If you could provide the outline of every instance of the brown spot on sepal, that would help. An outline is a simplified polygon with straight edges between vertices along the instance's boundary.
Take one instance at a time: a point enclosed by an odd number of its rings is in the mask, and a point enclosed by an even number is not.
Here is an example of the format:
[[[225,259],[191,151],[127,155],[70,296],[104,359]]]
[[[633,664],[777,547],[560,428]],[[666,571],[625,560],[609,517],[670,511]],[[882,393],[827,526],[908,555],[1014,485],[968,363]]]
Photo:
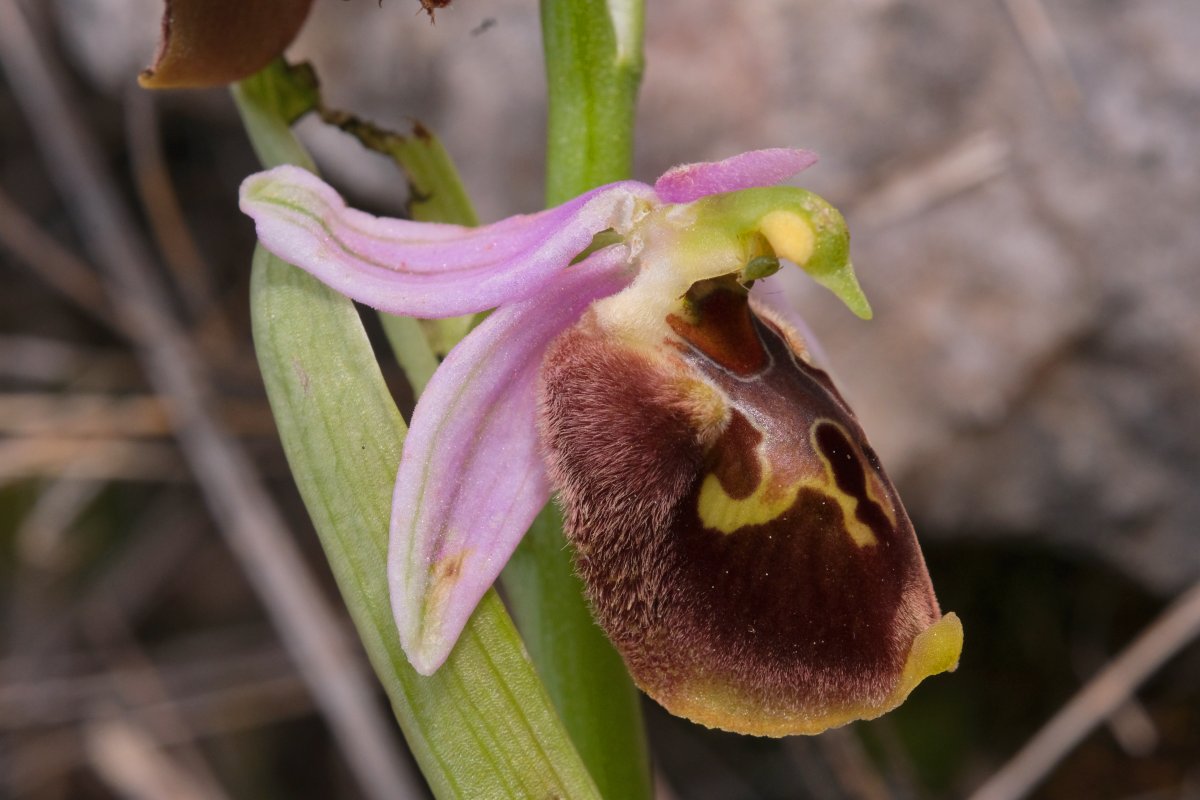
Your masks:
[[[796,334],[755,318],[750,319],[769,365],[749,378],[711,358],[710,337],[688,337],[705,345],[648,354],[610,340],[590,313],[551,345],[542,370],[540,429],[553,481],[566,511],[568,535],[597,620],[621,652],[637,684],[669,710],[713,727],[764,735],[810,732],[888,710],[915,636],[939,619],[940,614],[913,530],[888,479],[871,464],[862,430],[824,374],[793,354],[787,340]],[[763,454],[776,480],[805,479],[790,506],[772,520],[725,533],[708,529],[699,519],[697,498],[704,476],[714,473],[731,497],[745,497],[754,483],[747,447]],[[727,407],[723,424],[698,430],[695,398],[681,397],[680,386],[707,386]],[[847,534],[843,506],[829,493],[841,490],[857,500],[856,516],[874,532],[878,545],[861,547]],[[832,479],[821,456],[831,461]]]
[[[451,591],[461,578],[463,565],[467,555],[467,550],[462,550],[455,553],[441,556],[431,565],[428,591],[425,603],[430,610],[438,610],[444,605]]]

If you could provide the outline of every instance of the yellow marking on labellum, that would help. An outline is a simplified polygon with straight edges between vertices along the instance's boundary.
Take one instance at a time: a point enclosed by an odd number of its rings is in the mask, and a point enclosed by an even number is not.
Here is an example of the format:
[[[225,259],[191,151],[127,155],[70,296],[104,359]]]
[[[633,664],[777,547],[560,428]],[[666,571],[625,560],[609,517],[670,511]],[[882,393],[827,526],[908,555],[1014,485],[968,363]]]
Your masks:
[[[721,681],[702,678],[688,682],[658,699],[671,713],[688,718],[703,725],[759,736],[811,735],[858,720],[874,719],[898,707],[924,679],[940,673],[954,671],[957,667],[963,643],[963,627],[955,613],[946,614],[914,638],[902,671],[894,688],[879,701],[799,711],[781,707],[767,707],[748,697],[738,688]]]
[[[799,482],[780,491],[771,492],[771,475],[769,466],[759,456],[762,479],[749,497],[735,500],[727,493],[716,476],[710,473],[702,483],[698,499],[698,517],[707,528],[730,534],[744,527],[764,524],[780,516],[793,505],[803,482]]]
[[[856,447],[853,454],[854,466],[861,470],[867,499],[875,503],[882,511],[891,526],[895,527],[897,520],[894,506],[888,499],[880,481],[874,470],[868,468],[864,462],[866,457]],[[860,500],[852,495],[836,489],[833,492],[841,507],[846,520],[850,521],[849,532],[859,546],[877,543],[876,537],[868,525],[858,520],[857,512]],[[810,440],[813,444],[813,449],[821,459],[832,485],[836,486],[835,470],[827,455],[817,443],[817,430],[822,425],[831,425],[839,431],[847,444],[852,440],[843,426],[831,419],[822,418],[816,420],[810,429]]]
[[[759,222],[759,230],[771,246],[777,256],[785,258],[803,267],[812,256],[815,246],[815,234],[810,223],[798,214],[787,210],[777,209],[766,214]]]
[[[800,490],[804,487],[818,491],[824,497],[836,503],[841,509],[844,531],[859,548],[878,545],[878,539],[874,531],[857,514],[861,499],[838,487],[834,466],[816,442],[817,428],[822,425],[835,425],[848,443],[849,439],[842,427],[831,420],[822,418],[815,421],[810,429],[810,441],[823,466],[823,474],[815,477],[805,477],[786,485],[774,485],[771,466],[759,451],[754,452],[759,464],[760,481],[749,497],[732,498],[715,474],[708,474],[702,482],[697,501],[697,510],[700,521],[709,528],[728,535],[744,527],[765,524],[781,516],[793,506]],[[861,454],[855,452],[853,467],[860,470],[865,485],[866,499],[878,505],[892,526],[896,524],[895,510],[887,500],[873,471],[866,467]]]
[[[857,512],[860,500],[844,492],[832,485],[825,485],[821,487],[827,496],[832,498],[839,506],[842,512],[844,525],[847,533],[859,548],[878,544],[878,540],[875,534],[867,524],[858,519]],[[882,508],[890,523],[894,526],[895,522],[894,513],[884,504]],[[827,469],[829,469],[828,462],[826,462]]]
[[[825,497],[837,503],[842,510],[843,524],[847,534],[858,547],[874,546],[879,542],[867,524],[856,518],[855,511],[858,501],[836,487],[830,467],[826,461],[826,475],[822,478],[802,479],[784,487],[772,487],[770,466],[759,455],[761,479],[752,495],[736,500],[726,492],[719,479],[711,473],[706,476],[701,486],[697,502],[698,517],[706,527],[729,535],[745,527],[765,524],[779,517],[793,506],[801,488],[815,489]]]
[[[856,513],[859,500],[835,488],[829,488],[826,493],[833,498],[841,508],[843,516],[843,524],[847,533],[855,544],[861,548],[878,544],[878,540],[869,526],[858,519]]]

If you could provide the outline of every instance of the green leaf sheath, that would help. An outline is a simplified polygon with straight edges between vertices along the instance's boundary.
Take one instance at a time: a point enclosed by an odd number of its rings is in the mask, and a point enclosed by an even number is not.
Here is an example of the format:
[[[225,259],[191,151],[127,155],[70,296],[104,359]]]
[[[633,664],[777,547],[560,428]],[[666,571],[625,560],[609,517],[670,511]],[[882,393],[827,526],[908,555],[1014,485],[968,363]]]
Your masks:
[[[299,270],[258,249],[254,261],[251,298],[255,344],[267,391],[290,465],[351,616],[413,752],[435,795],[440,798],[597,798],[598,792],[568,737],[526,655],[514,627],[493,591],[481,602],[447,663],[433,677],[418,676],[402,652],[390,608],[385,566],[391,494],[406,428],[387,390],[353,304]],[[256,150],[269,166],[286,162],[312,165],[292,136],[272,96],[270,78],[261,74],[235,88],[235,97]]]
[[[279,60],[255,75],[232,86],[232,93],[255,154],[264,167],[292,164],[316,172],[315,164],[291,131],[291,123],[314,106],[316,101],[315,86],[307,89],[295,85],[288,77],[287,67]]]
[[[385,152],[403,168],[409,180],[413,195],[409,205],[414,220],[451,223],[470,226],[478,225],[478,219],[453,162],[439,139],[424,127],[418,126],[413,136],[393,137],[387,142]]]
[[[620,658],[593,619],[574,571],[557,508],[545,509],[501,576],[512,609],[539,672],[574,742],[605,798],[635,800],[652,797],[653,791],[639,697]],[[642,62],[641,49],[642,8],[640,0],[601,2],[593,0],[542,0],[541,11],[549,91],[547,173],[547,204],[555,205],[602,184],[629,178],[632,158],[632,124]]]

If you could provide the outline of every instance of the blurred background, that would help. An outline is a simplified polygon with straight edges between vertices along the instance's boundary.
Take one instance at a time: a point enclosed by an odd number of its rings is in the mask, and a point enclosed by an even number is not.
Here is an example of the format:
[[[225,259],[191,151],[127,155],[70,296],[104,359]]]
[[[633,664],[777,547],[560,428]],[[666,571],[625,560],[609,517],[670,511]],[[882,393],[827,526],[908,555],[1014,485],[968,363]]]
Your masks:
[[[1168,635],[1153,635],[1117,675],[1153,673],[1134,693],[1124,686],[1076,707],[1087,737],[1060,756],[1062,736],[1034,741],[1050,772],[1034,798],[1200,798],[1200,621],[1194,589],[1200,569],[1200,15],[1193,0],[844,0],[649,0],[636,172],[645,181],[677,162],[715,159],[760,146],[807,146],[823,159],[802,180],[847,213],[857,270],[877,317],[863,324],[818,288],[797,279],[793,291],[914,518],[943,607],[962,616],[967,636],[960,670],[922,685],[897,713],[810,739],[758,740],[711,732],[645,707],[663,798],[968,798],[1180,597]],[[286,468],[254,364],[246,302],[253,228],[236,210],[236,185],[257,167],[226,91],[141,92],[134,79],[154,53],[161,0],[0,0],[0,442],[0,798],[365,798],[360,771],[283,644],[289,634],[261,602],[271,563],[237,537],[247,518],[299,549],[329,615],[321,634],[346,659],[340,673],[388,723]],[[290,57],[314,62],[328,103],[406,131],[416,119],[444,138],[485,221],[540,207],[545,110],[537,8],[533,0],[457,0],[430,25],[415,1],[319,0]],[[300,129],[329,177],[357,204],[382,214],[404,211],[404,180],[386,161],[309,119]],[[397,731],[385,723],[381,751],[397,776],[412,771]],[[43,147],[65,130],[92,153],[77,163]],[[402,409],[412,400],[397,369],[385,366]],[[50,100],[47,85],[67,91],[76,123]],[[16,9],[33,33],[16,35]]]

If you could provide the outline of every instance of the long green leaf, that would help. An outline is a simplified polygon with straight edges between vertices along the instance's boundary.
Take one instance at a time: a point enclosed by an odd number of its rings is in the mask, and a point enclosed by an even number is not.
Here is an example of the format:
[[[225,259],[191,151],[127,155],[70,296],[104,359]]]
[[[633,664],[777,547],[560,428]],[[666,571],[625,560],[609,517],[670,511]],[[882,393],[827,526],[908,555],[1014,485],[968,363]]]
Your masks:
[[[390,498],[406,428],[383,381],[354,305],[299,270],[259,249],[255,254],[251,290],[254,338],[260,366],[288,460],[350,614],[413,752],[435,795],[440,798],[595,798],[600,795],[561,724],[511,622],[493,591],[483,599],[446,664],[431,678],[415,674],[402,652],[390,609],[385,567]],[[282,121],[268,74],[241,84],[234,93],[259,157],[303,162],[304,155]]]

